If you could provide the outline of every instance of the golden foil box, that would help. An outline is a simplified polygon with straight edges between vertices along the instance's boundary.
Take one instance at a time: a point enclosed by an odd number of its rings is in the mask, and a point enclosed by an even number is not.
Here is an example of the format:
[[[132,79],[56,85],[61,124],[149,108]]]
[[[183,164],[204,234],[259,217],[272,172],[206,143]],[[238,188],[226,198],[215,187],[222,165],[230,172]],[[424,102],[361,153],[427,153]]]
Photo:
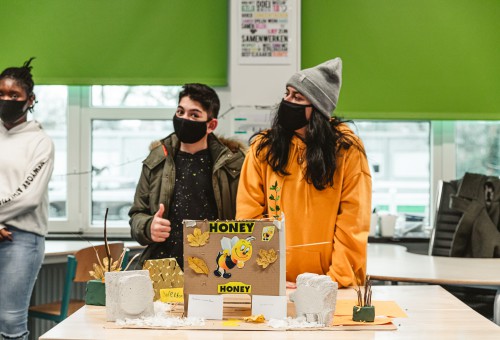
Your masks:
[[[143,269],[148,270],[152,281],[155,294],[154,301],[159,300],[160,298],[160,289],[179,288],[184,288],[184,274],[177,262],[175,258],[164,258],[166,259],[148,260],[144,262]]]

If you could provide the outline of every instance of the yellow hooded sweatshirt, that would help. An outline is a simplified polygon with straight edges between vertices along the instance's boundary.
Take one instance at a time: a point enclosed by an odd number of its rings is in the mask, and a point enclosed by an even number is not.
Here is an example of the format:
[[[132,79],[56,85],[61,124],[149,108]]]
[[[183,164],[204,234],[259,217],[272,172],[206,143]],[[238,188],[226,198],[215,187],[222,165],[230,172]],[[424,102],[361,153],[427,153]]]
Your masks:
[[[342,123],[339,127],[354,143],[348,150],[342,149],[338,155],[333,187],[328,187],[323,190],[318,190],[304,179],[306,163],[305,158],[306,144],[296,136],[292,138],[287,171],[290,175],[280,176],[274,172],[268,162],[255,154],[259,139],[254,142],[244,161],[238,188],[236,219],[255,219],[276,215],[271,209],[278,205],[285,216],[287,259],[286,270],[287,281],[296,281],[297,275],[306,272],[328,275],[342,287],[355,285],[355,275],[363,281],[366,274],[366,251],[371,211],[371,176],[367,160],[361,142],[346,125]],[[280,189],[277,193],[270,188],[276,183]],[[277,201],[269,199],[270,195],[279,196]]]

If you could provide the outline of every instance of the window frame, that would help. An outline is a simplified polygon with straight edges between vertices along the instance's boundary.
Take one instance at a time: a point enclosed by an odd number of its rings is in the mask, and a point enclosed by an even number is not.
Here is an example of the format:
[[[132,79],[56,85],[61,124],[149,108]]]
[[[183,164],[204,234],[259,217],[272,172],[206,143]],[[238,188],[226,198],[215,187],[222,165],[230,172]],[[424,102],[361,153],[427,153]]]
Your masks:
[[[169,119],[174,115],[176,108],[134,107],[110,107],[100,106],[92,107],[91,102],[91,86],[68,86],[67,117],[67,150],[73,150],[67,154],[66,218],[49,220],[49,234],[82,234],[86,236],[102,237],[103,229],[101,225],[92,225],[91,220],[92,199],[91,190],[91,178],[90,174],[92,155],[92,119],[107,120],[127,119],[142,120],[160,120]],[[430,123],[430,188],[429,225],[433,226],[436,209],[436,191],[440,180],[446,181],[456,179],[456,158],[455,127],[457,120],[420,120]],[[130,228],[127,223],[122,226],[108,228],[108,235],[113,237],[130,238]],[[234,126],[232,120],[226,118],[222,133],[230,136]],[[230,96],[227,88],[216,88],[220,95],[221,101],[228,101]],[[221,108],[221,118],[227,114],[232,108],[226,111]],[[377,119],[356,119],[356,121],[369,121]]]
[[[92,237],[102,237],[103,231],[103,226],[96,225],[91,223],[92,196],[91,189],[91,174],[89,170],[92,166],[92,119],[105,120],[130,119],[137,120],[164,120],[174,116],[176,108],[128,107],[92,107],[91,102],[91,86],[68,86],[68,98],[67,121],[68,127],[67,150],[78,150],[78,152],[72,152],[67,155],[67,185],[66,218],[49,220],[49,233],[77,233]],[[107,232],[109,236],[123,237],[130,238],[130,228],[127,222],[124,226],[108,228]],[[78,188],[78,190],[69,190],[69,188]],[[70,174],[80,174],[74,177]]]

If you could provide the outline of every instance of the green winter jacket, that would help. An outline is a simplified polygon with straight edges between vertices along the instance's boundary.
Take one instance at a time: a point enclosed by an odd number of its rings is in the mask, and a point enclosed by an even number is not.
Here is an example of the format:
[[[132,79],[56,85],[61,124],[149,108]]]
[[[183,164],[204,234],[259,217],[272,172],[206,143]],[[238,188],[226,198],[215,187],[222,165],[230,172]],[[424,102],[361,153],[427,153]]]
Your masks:
[[[164,218],[168,219],[168,213],[174,191],[175,179],[175,169],[174,158],[180,147],[180,142],[174,133],[164,139],[151,143],[151,152],[143,162],[142,172],[137,186],[133,204],[129,212],[132,238],[142,245],[148,245],[140,259],[141,264],[150,257],[157,247],[153,247],[156,243],[151,240],[150,227],[154,215],[159,209],[159,204],[163,203],[165,207]],[[211,133],[208,137],[208,146],[213,160],[212,181],[215,199],[217,206],[219,219],[234,219],[236,210],[236,196],[241,168],[245,157],[245,147],[240,143],[234,140],[219,138]]]

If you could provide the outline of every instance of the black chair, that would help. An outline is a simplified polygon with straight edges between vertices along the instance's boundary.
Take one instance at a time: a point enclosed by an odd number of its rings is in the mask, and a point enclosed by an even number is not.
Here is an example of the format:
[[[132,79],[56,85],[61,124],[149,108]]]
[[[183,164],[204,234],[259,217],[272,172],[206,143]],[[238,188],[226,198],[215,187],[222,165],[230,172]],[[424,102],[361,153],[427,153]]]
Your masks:
[[[458,180],[448,182],[444,181],[439,181],[437,196],[437,205],[436,214],[434,222],[434,226],[431,237],[429,247],[429,255],[434,256],[445,256],[449,257],[454,234],[456,230],[459,221],[463,213],[454,210],[449,207],[450,203],[450,196],[457,193],[460,182],[459,180]]]
[[[457,193],[461,180],[454,180],[452,181],[440,181],[438,187],[436,210],[436,214],[432,233],[429,246],[429,255],[450,257],[452,241],[460,219],[463,213],[450,208],[450,196]],[[442,287],[473,309],[488,319],[493,319],[493,309],[496,290],[482,287],[476,287],[452,285],[444,285]]]

